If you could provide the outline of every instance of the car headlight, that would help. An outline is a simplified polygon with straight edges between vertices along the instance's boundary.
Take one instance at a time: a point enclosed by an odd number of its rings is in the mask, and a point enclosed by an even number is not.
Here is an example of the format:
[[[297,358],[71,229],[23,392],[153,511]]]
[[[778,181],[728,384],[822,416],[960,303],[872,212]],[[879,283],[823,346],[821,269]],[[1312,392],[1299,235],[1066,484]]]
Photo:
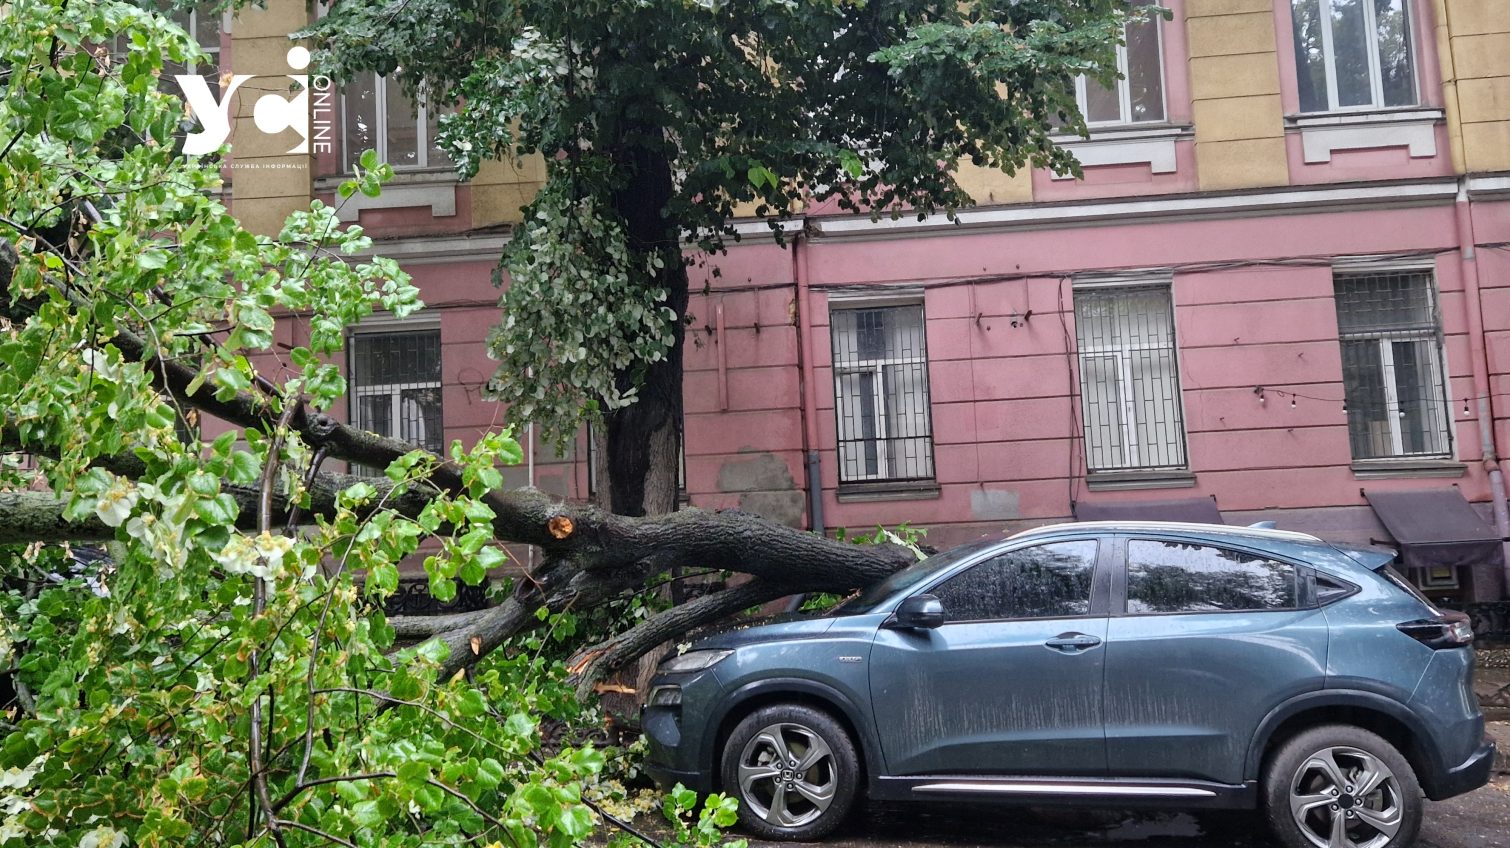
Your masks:
[[[699,650],[688,652],[665,660],[660,667],[660,671],[668,673],[679,673],[700,671],[710,667],[732,654],[732,650]]]
[[[680,706],[681,702],[681,687],[673,685],[655,687],[647,702],[648,706],[659,706],[663,707]]]

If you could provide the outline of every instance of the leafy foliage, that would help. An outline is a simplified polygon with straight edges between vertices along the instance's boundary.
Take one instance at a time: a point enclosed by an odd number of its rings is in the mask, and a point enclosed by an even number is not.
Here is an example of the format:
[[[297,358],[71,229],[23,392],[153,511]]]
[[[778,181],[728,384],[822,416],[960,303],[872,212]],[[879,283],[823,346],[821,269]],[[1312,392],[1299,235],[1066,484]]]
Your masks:
[[[324,47],[323,69],[344,79],[366,69],[395,74],[410,89],[457,110],[441,119],[440,142],[469,178],[485,159],[541,154],[548,168],[547,186],[525,211],[525,241],[510,248],[501,265],[519,292],[504,295],[505,320],[490,343],[501,364],[492,384],[497,396],[513,403],[512,421],[532,420],[560,440],[576,432],[579,419],[627,404],[646,367],[661,361],[674,341],[673,322],[685,317],[659,308],[668,289],[686,290],[679,246],[685,238],[706,251],[720,250],[736,212],[783,218],[807,204],[825,204],[878,217],[949,211],[971,202],[954,177],[961,162],[1013,172],[1032,165],[1079,173],[1073,156],[1050,140],[1056,129],[1085,132],[1072,92],[1078,74],[1109,82],[1115,78],[1115,48],[1130,13],[1130,0],[978,0],[947,4],[918,0],[597,0],[369,0],[340,3],[308,32]],[[658,222],[652,235],[623,239],[635,220]],[[643,188],[658,173],[670,184],[666,198]]]
[[[181,155],[182,103],[159,89],[164,63],[195,57],[193,41],[161,16],[115,0],[15,0],[0,31],[0,187],[0,241],[15,249],[15,273],[6,275],[6,314],[21,316],[0,326],[0,429],[8,448],[30,451],[36,467],[7,465],[0,487],[65,494],[70,520],[98,520],[115,532],[106,558],[40,545],[0,552],[0,667],[20,694],[0,724],[0,846],[359,845],[572,845],[589,837],[610,807],[632,811],[635,801],[604,769],[616,754],[569,730],[547,745],[542,721],[573,728],[597,719],[564,682],[565,670],[537,636],[490,655],[467,676],[436,679],[445,644],[399,645],[381,609],[403,558],[422,555],[433,593],[444,599],[458,580],[475,586],[504,561],[483,496],[501,485],[500,465],[519,461],[521,448],[505,429],[449,451],[462,485],[452,495],[432,491],[436,457],[412,452],[386,468],[388,486],[356,481],[302,529],[273,525],[265,507],[243,516],[248,493],[308,506],[307,473],[319,462],[286,428],[292,411],[329,409],[346,388],[335,365],[348,325],[380,307],[402,316],[421,307],[417,291],[393,261],[365,256],[371,241],[320,202],[292,215],[276,239],[247,233],[216,198],[220,161]],[[213,439],[188,432],[162,384],[167,367],[192,369],[189,395],[230,404],[253,398],[276,424],[240,430],[204,422]],[[377,193],[391,171],[368,154],[338,197]],[[308,341],[274,352],[274,314],[307,315]],[[390,507],[415,489],[429,492],[428,504],[411,518]],[[100,47],[119,34],[131,49],[121,62]]]

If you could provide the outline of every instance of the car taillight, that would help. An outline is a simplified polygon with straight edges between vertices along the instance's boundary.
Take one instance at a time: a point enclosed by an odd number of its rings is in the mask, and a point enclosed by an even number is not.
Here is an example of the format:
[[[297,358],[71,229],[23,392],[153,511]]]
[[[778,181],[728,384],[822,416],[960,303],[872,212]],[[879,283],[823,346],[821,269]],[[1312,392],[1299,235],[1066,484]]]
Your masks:
[[[1474,634],[1468,617],[1460,613],[1446,613],[1437,617],[1404,622],[1397,625],[1399,630],[1432,649],[1447,649],[1467,646],[1473,642]]]

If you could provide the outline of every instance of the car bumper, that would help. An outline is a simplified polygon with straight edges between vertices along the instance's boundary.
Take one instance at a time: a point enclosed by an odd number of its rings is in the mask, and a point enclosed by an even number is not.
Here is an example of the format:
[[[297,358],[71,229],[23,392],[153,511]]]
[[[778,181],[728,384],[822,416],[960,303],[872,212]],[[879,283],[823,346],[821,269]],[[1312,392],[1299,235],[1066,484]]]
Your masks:
[[[1449,770],[1436,781],[1432,792],[1427,796],[1434,800],[1442,800],[1472,791],[1488,783],[1491,775],[1496,755],[1496,746],[1493,740],[1486,738],[1482,744],[1469,758],[1459,765]]]
[[[644,768],[645,772],[663,789],[669,789],[678,784],[702,794],[707,794],[712,791],[712,787],[703,772],[674,769],[662,766],[652,762],[647,762]]]
[[[712,771],[714,758],[706,748],[710,717],[708,711],[716,699],[719,687],[713,675],[707,671],[686,675],[659,675],[652,680],[651,691],[668,686],[680,687],[682,695],[681,703],[675,706],[645,705],[641,711],[641,726],[648,743],[645,771],[660,785],[667,788],[679,783],[700,793],[712,792],[715,781]]]

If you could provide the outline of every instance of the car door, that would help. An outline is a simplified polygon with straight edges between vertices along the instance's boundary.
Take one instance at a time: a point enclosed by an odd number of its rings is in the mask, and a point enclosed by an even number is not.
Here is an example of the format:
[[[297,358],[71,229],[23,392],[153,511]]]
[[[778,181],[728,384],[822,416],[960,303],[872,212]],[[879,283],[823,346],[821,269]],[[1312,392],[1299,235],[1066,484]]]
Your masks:
[[[879,629],[871,656],[871,690],[875,721],[890,775],[973,774],[1100,775],[1106,768],[1101,691],[1110,572],[1098,563],[1098,540],[1086,538],[1050,542],[1000,553],[919,590],[918,594],[933,594],[941,600],[947,621],[935,629]]]
[[[1262,552],[1197,540],[1170,538],[1118,539],[1112,606],[1106,649],[1105,705],[1109,772],[1114,776],[1162,776],[1240,784],[1250,741],[1261,719],[1284,699],[1323,686],[1328,630],[1320,611],[1302,602],[1303,568]]]

